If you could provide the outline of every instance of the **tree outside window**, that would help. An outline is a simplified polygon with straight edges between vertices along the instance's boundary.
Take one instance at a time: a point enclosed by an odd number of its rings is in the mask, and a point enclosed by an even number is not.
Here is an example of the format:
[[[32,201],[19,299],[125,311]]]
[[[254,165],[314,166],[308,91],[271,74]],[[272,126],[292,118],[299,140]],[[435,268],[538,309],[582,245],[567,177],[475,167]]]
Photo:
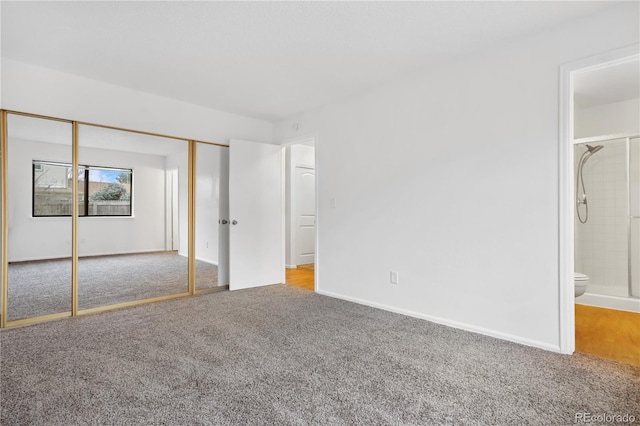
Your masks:
[[[133,173],[131,169],[122,169],[83,165],[78,167],[79,216],[131,216],[132,198],[131,194]],[[72,208],[72,168],[71,164],[33,161],[33,216],[70,216]]]

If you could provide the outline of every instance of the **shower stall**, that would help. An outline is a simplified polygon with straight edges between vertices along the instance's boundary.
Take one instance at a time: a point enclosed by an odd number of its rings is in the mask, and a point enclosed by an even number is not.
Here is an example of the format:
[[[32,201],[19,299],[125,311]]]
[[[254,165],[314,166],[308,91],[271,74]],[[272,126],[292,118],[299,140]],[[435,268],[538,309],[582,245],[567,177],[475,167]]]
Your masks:
[[[586,293],[576,299],[576,303],[640,312],[640,139],[637,134],[574,139],[575,203],[575,271],[586,274],[589,278]]]

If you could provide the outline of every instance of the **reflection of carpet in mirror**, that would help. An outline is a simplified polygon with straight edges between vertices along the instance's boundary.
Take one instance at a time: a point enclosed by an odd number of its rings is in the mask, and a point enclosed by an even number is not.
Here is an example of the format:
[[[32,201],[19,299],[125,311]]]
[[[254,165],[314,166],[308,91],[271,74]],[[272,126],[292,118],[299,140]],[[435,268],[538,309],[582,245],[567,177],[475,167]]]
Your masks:
[[[78,304],[80,310],[184,292],[188,292],[188,259],[174,251],[90,257],[78,259]],[[8,320],[14,320],[71,311],[71,259],[59,259],[55,260],[11,263],[9,267],[9,293]],[[196,261],[196,289],[202,289],[217,286],[217,266],[206,262]]]

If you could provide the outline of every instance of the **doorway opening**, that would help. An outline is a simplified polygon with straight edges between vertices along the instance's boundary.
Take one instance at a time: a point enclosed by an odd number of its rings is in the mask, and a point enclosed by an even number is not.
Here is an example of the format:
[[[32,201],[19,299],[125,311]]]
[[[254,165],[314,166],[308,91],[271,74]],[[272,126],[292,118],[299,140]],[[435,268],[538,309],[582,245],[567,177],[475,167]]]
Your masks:
[[[286,282],[292,285],[310,290],[315,290],[315,274],[317,233],[316,220],[316,179],[315,138],[309,138],[291,143],[285,147],[285,248]]]
[[[639,46],[635,45],[561,66],[560,181],[560,349],[563,353],[583,352],[640,365],[640,349],[632,342],[640,337],[640,332],[632,325],[640,319],[640,275],[640,202],[638,194],[640,190],[640,117],[640,61]],[[613,333],[617,340],[607,343]]]

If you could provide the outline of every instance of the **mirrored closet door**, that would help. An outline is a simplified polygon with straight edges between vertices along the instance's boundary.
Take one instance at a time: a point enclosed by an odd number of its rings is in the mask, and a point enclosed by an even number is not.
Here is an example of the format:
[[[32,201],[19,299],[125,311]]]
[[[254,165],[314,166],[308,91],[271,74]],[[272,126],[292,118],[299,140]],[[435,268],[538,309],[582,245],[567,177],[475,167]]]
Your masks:
[[[21,325],[189,295],[198,292],[229,288],[229,148],[219,145],[17,112],[3,111],[3,131],[0,170],[3,176],[1,206],[2,242],[0,252],[3,260],[0,299],[1,327]]]
[[[81,124],[78,132],[79,196],[78,243],[79,250],[78,273],[79,310],[93,309],[188,292],[188,189],[189,145],[187,141]]]
[[[34,317],[71,314],[71,253],[73,195],[72,188],[72,123],[20,115],[7,114],[7,175],[8,275],[8,296],[7,321],[14,321]]]

